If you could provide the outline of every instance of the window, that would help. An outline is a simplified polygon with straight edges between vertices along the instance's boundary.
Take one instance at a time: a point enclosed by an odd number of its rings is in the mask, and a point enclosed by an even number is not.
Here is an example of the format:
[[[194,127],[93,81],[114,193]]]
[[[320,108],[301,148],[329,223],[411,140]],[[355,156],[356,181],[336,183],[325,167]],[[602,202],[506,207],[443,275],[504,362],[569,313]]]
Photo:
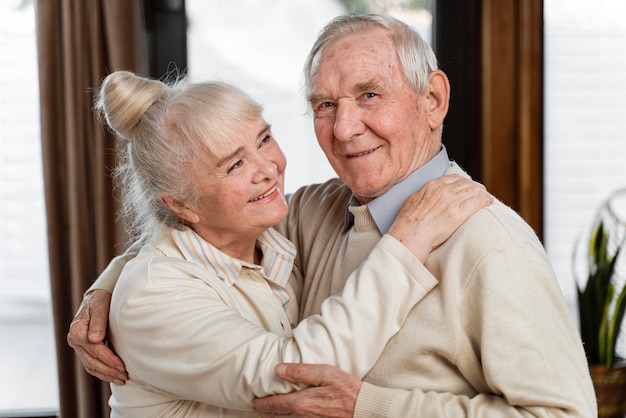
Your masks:
[[[626,187],[626,92],[626,4],[621,0],[606,0],[595,2],[580,0],[546,0],[544,4],[545,16],[545,168],[545,241],[547,250],[574,318],[578,321],[577,295],[571,264],[573,247],[577,238],[591,223],[603,200],[614,190]],[[622,353],[626,348],[626,332],[621,332]]]
[[[9,1],[0,3],[0,102],[0,216],[0,236],[0,336],[0,369],[4,373],[0,382],[0,416],[9,411],[31,411],[33,416],[44,410],[57,411],[59,406],[54,340],[51,316],[45,212],[39,129],[39,99],[34,7],[32,0],[24,1]]]

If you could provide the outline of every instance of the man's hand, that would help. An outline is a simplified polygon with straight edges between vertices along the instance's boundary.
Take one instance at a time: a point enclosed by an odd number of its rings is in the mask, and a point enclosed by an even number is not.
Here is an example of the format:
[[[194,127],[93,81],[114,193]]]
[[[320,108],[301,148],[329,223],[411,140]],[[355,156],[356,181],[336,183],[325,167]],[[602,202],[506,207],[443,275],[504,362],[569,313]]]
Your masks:
[[[254,410],[263,417],[272,417],[278,415],[288,415],[294,417],[303,417],[312,418],[321,417],[348,418],[352,417],[358,393],[362,383],[359,379],[342,371],[336,367],[328,365],[298,364],[281,364],[276,367],[275,371],[277,376],[287,381],[309,385],[310,387],[288,394],[270,396],[253,400]]]
[[[67,339],[69,345],[75,350],[88,373],[102,380],[120,385],[124,384],[128,377],[124,364],[121,359],[112,352],[104,342],[111,298],[111,293],[105,290],[95,290],[88,293],[84,298],[71,324]]]

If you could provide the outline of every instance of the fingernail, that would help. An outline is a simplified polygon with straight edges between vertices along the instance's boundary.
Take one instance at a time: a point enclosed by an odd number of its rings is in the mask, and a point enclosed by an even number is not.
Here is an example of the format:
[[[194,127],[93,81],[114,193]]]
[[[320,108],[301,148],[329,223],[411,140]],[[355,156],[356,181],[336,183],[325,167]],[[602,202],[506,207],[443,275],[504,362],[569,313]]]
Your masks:
[[[284,364],[280,364],[275,367],[275,373],[277,374],[281,374],[285,372],[286,366]]]

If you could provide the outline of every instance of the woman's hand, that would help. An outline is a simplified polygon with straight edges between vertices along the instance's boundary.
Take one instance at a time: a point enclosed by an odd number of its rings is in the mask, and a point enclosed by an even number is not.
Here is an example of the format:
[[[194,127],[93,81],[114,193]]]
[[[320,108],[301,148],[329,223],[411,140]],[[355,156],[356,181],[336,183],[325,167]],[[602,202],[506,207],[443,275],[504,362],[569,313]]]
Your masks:
[[[479,210],[493,203],[494,199],[486,190],[483,185],[455,174],[449,174],[433,180],[427,183],[417,192],[406,199],[395,221],[388,232],[410,249],[423,264],[431,252],[446,241],[465,221]]]

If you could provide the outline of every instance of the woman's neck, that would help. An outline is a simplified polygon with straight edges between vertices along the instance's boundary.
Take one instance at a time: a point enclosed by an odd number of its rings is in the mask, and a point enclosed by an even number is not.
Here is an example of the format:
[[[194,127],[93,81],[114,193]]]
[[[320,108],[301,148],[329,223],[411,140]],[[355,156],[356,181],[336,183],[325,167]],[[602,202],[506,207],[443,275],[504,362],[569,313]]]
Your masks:
[[[210,233],[202,233],[205,232],[194,228],[197,234],[201,236],[206,241],[224,253],[232,257],[249,263],[260,264],[262,258],[262,254],[261,250],[257,248],[257,244],[258,236],[251,237],[231,236],[228,237],[220,236],[213,231]]]

